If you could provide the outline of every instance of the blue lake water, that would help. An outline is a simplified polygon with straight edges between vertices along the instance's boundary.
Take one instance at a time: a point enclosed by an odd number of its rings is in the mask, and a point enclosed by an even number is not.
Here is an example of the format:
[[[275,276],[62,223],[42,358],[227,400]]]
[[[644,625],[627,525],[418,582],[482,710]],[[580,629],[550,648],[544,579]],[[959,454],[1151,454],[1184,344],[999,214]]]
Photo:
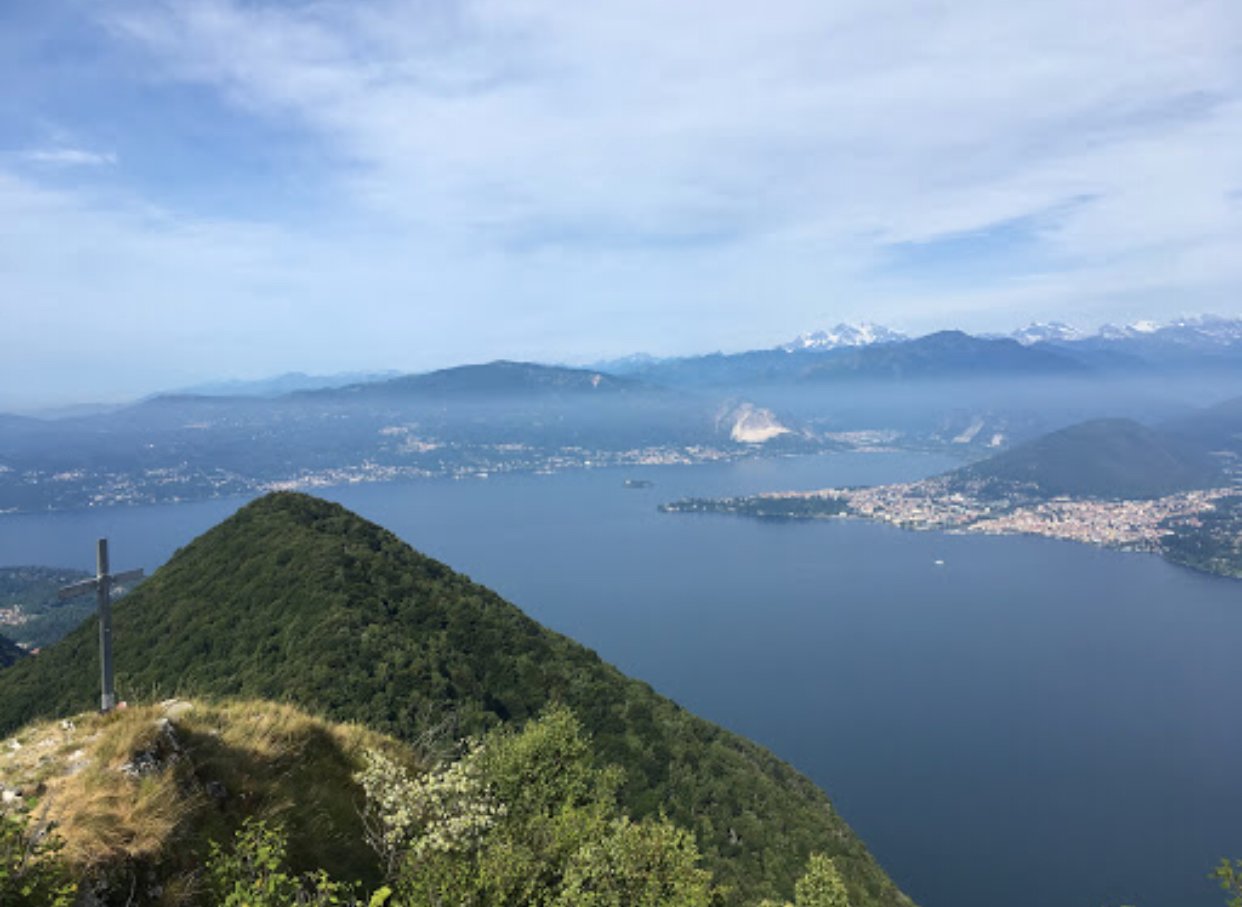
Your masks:
[[[845,455],[700,466],[595,471],[328,489],[325,493],[511,599],[545,624],[578,639],[687,707],[768,746],[821,784],[899,884],[924,907],[1103,907],[1206,907],[1224,902],[1206,875],[1221,856],[1242,854],[1242,582],[1199,575],[1154,558],[1038,539],[970,537],[908,532],[856,521],[761,522],[723,516],[659,515],[655,504],[677,497],[902,480],[937,472],[954,464],[940,457],[896,455]],[[109,535],[116,568],[156,567],[178,547],[232,512],[241,501],[0,518],[0,564],[41,563],[90,568],[94,538]],[[654,489],[626,489],[626,477],[651,478]]]

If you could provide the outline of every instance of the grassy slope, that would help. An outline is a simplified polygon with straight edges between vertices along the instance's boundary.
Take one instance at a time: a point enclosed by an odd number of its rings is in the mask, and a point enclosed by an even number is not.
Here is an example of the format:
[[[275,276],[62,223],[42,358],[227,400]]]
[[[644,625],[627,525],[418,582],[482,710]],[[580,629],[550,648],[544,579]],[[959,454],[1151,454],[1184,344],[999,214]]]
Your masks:
[[[554,700],[572,707],[594,736],[600,759],[626,768],[625,806],[636,816],[662,811],[695,830],[702,850],[719,881],[733,886],[737,903],[772,894],[789,895],[809,852],[822,850],[839,861],[858,907],[907,903],[816,786],[765,750],[694,716],[601,661],[593,652],[540,626],[504,600],[337,505],[296,494],[274,494],[252,504],[187,547],[115,608],[115,633],[119,682],[124,695],[204,694],[287,699],[337,719],[356,721],[399,738],[414,739],[430,720],[451,711],[463,732],[474,732],[502,720],[524,721]],[[90,622],[42,655],[0,674],[0,733],[40,716],[80,712],[94,701],[94,623]]]
[[[289,833],[291,865],[302,872],[323,866],[338,878],[377,884],[381,872],[376,856],[366,845],[358,809],[364,798],[351,775],[360,768],[363,749],[380,749],[411,765],[416,763],[411,749],[359,726],[329,723],[289,706],[266,702],[231,702],[213,705],[180,701],[170,705],[137,707],[103,716],[93,713],[24,727],[0,749],[0,774],[7,788],[20,791],[34,815],[54,821],[65,846],[64,855],[76,870],[124,902],[132,885],[137,903],[179,904],[194,897],[197,876],[211,841],[228,842],[245,817],[257,816],[282,823]],[[140,775],[124,767],[143,764]]]
[[[1219,467],[1209,456],[1167,435],[1126,419],[1102,419],[1080,423],[1036,439],[950,474],[954,479],[990,483],[999,493],[1008,484],[1018,484],[1045,496],[1071,495],[1077,497],[1121,498],[1150,498],[1194,488],[1208,487],[1223,481]]]

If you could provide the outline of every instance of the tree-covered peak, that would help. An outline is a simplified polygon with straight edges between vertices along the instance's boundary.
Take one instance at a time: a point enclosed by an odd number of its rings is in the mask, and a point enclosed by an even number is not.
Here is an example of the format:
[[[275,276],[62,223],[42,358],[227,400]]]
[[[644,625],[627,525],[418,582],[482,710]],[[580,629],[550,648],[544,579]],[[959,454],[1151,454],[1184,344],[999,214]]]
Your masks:
[[[622,803],[636,820],[661,813],[691,829],[717,882],[731,889],[734,904],[790,894],[811,852],[823,852],[839,866],[857,905],[906,903],[817,787],[769,752],[692,715],[604,662],[594,652],[538,624],[498,595],[414,550],[391,533],[335,504],[301,494],[279,492],[255,501],[186,546],[114,609],[114,633],[118,692],[138,700],[171,696],[243,697],[287,701],[334,720],[359,722],[374,730],[413,742],[434,725],[449,725],[455,736],[478,734],[506,721],[520,727],[554,703],[571,707],[590,735],[598,762],[623,768]],[[38,717],[72,714],[91,707],[96,697],[96,630],[92,621],[41,654],[0,674],[0,734]]]

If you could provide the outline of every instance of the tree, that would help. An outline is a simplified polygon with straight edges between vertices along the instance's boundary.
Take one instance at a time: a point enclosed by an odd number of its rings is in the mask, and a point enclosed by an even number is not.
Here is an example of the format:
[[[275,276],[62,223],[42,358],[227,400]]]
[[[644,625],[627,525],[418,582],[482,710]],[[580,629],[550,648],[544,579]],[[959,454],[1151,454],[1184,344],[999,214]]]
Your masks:
[[[302,905],[353,907],[361,904],[354,886],[331,880],[323,869],[300,876],[291,875],[286,868],[287,836],[279,826],[274,827],[254,817],[248,817],[236,835],[232,847],[226,851],[213,841],[206,866],[209,885],[216,907],[292,907]],[[387,901],[388,892],[382,889],[370,898],[369,907],[381,907]]]
[[[1229,860],[1223,859],[1211,876],[1219,882],[1221,886],[1230,896],[1227,907],[1242,907],[1242,860],[1237,860],[1231,864]]]
[[[847,890],[835,865],[831,859],[821,854],[812,854],[809,858],[806,871],[795,885],[795,902],[791,905],[786,903],[783,907],[849,907]],[[782,907],[774,902],[766,900],[759,907]]]

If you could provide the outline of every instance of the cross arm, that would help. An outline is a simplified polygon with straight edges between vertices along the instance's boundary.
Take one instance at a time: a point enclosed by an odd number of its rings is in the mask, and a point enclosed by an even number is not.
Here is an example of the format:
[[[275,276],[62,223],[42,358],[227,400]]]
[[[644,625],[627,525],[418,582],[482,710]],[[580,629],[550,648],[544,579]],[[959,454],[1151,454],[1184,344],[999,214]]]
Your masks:
[[[83,580],[61,588],[58,594],[61,600],[71,598],[94,590],[97,586],[98,581],[97,578],[92,578]]]
[[[111,576],[112,582],[117,583],[128,582],[134,580],[141,579],[144,575],[144,570],[140,568],[125,571]]]

